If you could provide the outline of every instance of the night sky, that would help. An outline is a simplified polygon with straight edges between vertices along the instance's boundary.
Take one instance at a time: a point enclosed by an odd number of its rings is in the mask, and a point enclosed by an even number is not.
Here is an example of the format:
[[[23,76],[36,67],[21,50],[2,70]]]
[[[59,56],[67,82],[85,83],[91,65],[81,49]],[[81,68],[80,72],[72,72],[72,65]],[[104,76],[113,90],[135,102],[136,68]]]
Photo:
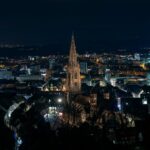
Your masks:
[[[136,0],[4,0],[0,2],[0,43],[21,43],[27,45],[49,45],[53,48],[55,47],[62,49],[67,46],[71,36],[73,30],[77,40],[77,44],[79,49],[88,49],[111,48],[146,47],[150,47],[150,2],[142,0],[140,1]]]

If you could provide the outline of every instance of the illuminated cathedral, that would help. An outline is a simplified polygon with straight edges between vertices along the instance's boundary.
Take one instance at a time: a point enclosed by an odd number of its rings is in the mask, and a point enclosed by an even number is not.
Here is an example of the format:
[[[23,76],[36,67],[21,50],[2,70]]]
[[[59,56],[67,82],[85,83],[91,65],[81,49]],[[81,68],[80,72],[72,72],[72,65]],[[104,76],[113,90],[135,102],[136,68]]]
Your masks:
[[[80,70],[80,66],[77,60],[77,55],[75,41],[74,35],[72,35],[71,44],[69,58],[69,60],[67,68],[67,85],[66,87],[68,92],[75,93],[80,92],[81,90],[81,85]]]

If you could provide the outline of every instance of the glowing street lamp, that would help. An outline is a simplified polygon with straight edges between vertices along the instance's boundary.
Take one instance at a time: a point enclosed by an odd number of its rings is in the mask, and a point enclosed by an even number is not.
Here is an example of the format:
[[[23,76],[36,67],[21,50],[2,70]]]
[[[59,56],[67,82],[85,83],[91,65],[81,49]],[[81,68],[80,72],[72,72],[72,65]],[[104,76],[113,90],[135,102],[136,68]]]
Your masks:
[[[62,98],[58,98],[58,103],[62,103]]]
[[[61,112],[60,111],[58,115],[61,117],[63,116],[63,113]]]
[[[143,106],[144,105],[147,105],[148,103],[147,99],[145,97],[142,101]]]

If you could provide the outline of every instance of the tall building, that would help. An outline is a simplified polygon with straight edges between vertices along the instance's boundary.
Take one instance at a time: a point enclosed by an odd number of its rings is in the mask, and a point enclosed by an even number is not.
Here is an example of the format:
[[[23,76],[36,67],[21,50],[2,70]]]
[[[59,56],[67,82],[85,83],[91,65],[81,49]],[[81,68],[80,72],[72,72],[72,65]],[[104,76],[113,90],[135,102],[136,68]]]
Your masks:
[[[86,74],[88,73],[87,62],[81,62],[80,65],[80,72]]]
[[[55,63],[55,59],[49,59],[49,69],[53,69]]]
[[[74,35],[72,35],[71,44],[69,57],[69,61],[67,71],[67,91],[72,92],[80,92],[81,88],[81,84],[80,71],[80,66],[77,60],[77,55],[75,42]]]
[[[105,73],[105,77],[104,77],[106,82],[110,82],[111,77],[111,73],[110,69],[107,69],[106,67]]]
[[[140,61],[140,54],[139,53],[135,53],[134,55],[134,59]]]

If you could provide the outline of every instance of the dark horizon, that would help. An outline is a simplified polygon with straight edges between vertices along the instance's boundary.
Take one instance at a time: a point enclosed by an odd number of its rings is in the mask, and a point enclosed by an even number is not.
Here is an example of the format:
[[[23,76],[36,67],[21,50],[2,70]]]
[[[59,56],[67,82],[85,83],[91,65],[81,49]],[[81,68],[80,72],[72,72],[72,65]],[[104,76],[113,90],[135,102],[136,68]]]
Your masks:
[[[0,44],[7,43],[16,44],[20,44],[29,46],[33,45],[38,46],[43,45],[41,46],[49,45],[50,49],[54,49],[59,51],[61,50],[65,52],[69,50],[70,42],[72,31],[74,31],[77,45],[77,50],[82,51],[93,51],[98,52],[102,49],[138,49],[148,47],[150,47],[150,8],[149,10],[150,3],[146,1],[142,0],[135,1],[123,0],[122,1],[116,0],[113,1],[109,0],[88,0],[86,1],[72,0],[22,0],[21,2],[18,0],[11,1],[7,0],[0,3]]]

